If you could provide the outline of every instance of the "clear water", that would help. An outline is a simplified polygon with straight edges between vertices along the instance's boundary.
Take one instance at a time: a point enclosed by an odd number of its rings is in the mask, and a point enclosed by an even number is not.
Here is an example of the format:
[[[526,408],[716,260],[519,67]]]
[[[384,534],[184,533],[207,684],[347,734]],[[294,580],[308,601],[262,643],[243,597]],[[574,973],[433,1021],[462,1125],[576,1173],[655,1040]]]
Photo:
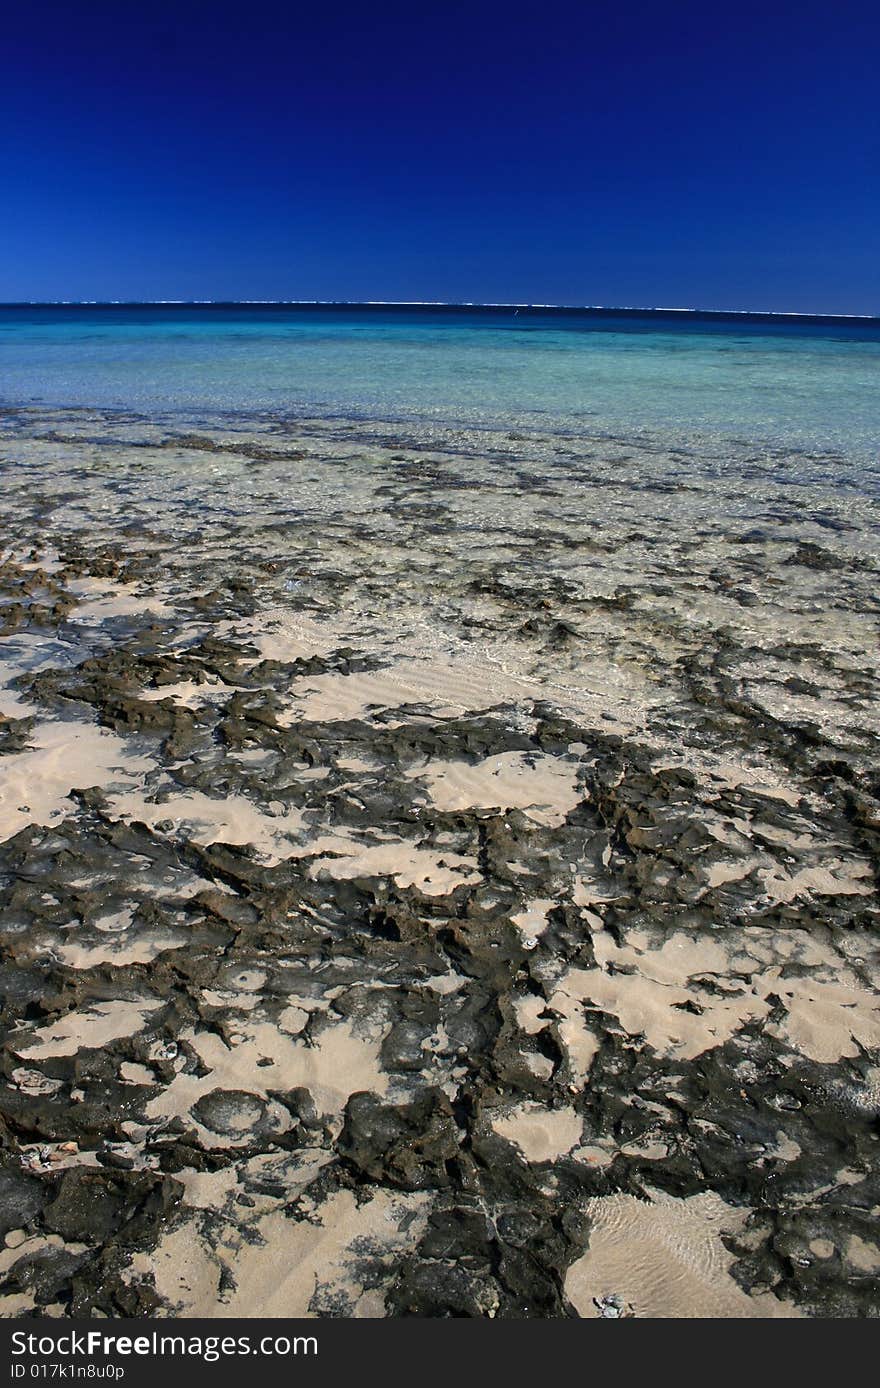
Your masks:
[[[718,455],[745,449],[824,458],[870,489],[876,480],[880,431],[880,322],[676,318],[498,311],[237,305],[233,306],[0,307],[0,399],[1,403],[112,407],[153,415],[236,412],[392,421],[469,430],[486,428],[621,439]]]

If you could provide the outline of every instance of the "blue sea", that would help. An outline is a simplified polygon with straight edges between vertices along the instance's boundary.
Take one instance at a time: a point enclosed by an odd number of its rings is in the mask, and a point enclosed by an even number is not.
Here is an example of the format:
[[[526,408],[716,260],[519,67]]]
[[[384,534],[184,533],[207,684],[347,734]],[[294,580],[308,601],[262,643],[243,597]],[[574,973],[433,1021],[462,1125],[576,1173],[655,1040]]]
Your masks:
[[[876,482],[880,428],[880,319],[824,319],[657,312],[410,306],[212,305],[0,306],[0,404],[98,407],[151,417],[259,414],[291,418],[399,422],[411,429],[496,430],[620,440],[718,458],[732,452],[801,456],[840,467],[870,491]]]

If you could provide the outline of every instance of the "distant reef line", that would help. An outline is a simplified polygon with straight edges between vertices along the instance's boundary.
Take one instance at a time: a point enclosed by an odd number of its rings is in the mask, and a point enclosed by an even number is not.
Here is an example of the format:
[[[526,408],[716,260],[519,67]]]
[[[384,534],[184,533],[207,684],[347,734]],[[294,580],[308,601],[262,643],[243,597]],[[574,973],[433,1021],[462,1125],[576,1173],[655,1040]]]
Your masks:
[[[668,321],[676,320],[771,323],[880,325],[880,316],[868,314],[837,314],[778,311],[661,307],[613,306],[530,303],[488,303],[445,301],[254,300],[231,300],[21,300],[0,302],[0,309],[113,309],[226,310],[235,309],[284,310],[288,309],[410,313],[428,310],[438,313],[461,313],[493,315],[510,312],[520,315],[602,318],[647,318]]]

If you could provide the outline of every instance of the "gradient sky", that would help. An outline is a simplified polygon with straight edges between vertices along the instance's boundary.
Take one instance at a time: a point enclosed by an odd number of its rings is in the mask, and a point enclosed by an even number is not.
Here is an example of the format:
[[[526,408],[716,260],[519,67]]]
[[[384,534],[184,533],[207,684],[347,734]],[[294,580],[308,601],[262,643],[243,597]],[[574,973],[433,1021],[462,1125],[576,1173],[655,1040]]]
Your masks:
[[[880,313],[880,7],[875,0],[719,5],[710,0],[652,3],[415,3],[325,4],[100,0],[60,4],[29,0],[3,12],[0,108],[0,300],[208,298],[418,299],[552,302]]]

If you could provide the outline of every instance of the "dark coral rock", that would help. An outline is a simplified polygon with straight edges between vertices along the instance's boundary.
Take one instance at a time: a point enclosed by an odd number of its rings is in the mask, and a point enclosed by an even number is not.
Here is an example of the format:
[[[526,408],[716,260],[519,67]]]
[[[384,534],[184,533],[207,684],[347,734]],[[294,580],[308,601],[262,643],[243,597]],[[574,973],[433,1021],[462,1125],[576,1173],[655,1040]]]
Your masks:
[[[415,1190],[448,1186],[452,1178],[449,1170],[459,1159],[461,1136],[449,1101],[439,1089],[426,1089],[413,1103],[396,1106],[383,1103],[376,1095],[365,1092],[352,1095],[346,1106],[344,1127],[339,1140],[339,1153],[353,1166],[371,1179],[407,1190]]]

